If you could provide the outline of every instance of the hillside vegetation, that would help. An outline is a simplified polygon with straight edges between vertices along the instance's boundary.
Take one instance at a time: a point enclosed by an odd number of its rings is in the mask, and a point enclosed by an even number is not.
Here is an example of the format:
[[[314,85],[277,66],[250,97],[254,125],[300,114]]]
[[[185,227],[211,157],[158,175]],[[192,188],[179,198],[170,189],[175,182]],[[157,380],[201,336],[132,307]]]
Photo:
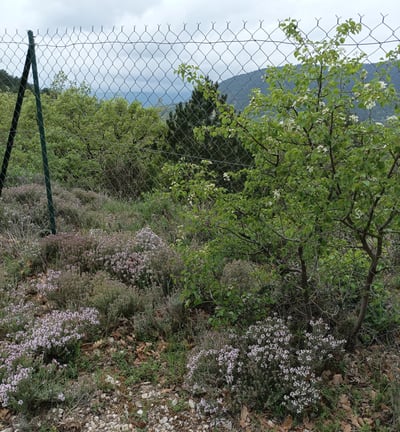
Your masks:
[[[223,81],[220,84],[220,91],[227,96],[227,102],[235,106],[236,110],[241,111],[249,105],[254,89],[258,89],[264,94],[268,94],[269,88],[266,78],[267,69],[262,69],[238,75]],[[383,75],[389,74],[391,83],[398,93],[400,90],[400,71],[396,64],[392,64],[386,60],[379,63],[363,63],[360,73],[365,75],[365,82],[368,83],[378,74]],[[392,104],[385,107],[379,106],[375,106],[370,110],[366,110],[361,107],[354,107],[353,113],[363,120],[367,119],[369,115],[376,121],[383,121],[388,117],[394,114],[396,107]],[[350,91],[355,82],[350,82],[346,90]],[[298,65],[299,72],[302,72],[302,66]]]
[[[360,31],[360,25],[351,20],[339,25],[331,41],[305,41],[295,21],[287,20],[280,25],[297,49],[295,55],[301,67],[268,68],[268,95],[256,90],[248,106],[239,113],[221,94],[218,87],[191,65],[182,65],[178,73],[195,87],[191,100],[162,120],[157,110],[119,99],[102,102],[91,96],[86,84],[76,85],[60,74],[43,96],[58,234],[48,236],[48,220],[35,121],[33,96],[28,91],[0,205],[0,424],[41,431],[91,430],[81,415],[66,423],[67,414],[83,404],[93,419],[106,409],[106,401],[118,406],[125,430],[155,430],[152,421],[157,404],[150,396],[174,393],[165,410],[171,418],[194,417],[216,430],[283,431],[397,431],[400,426],[399,290],[400,244],[399,117],[397,111],[379,124],[370,115],[362,120],[353,111],[397,106],[399,95],[388,74],[379,71],[367,82],[361,57],[349,57],[338,48],[350,36]],[[0,137],[6,136],[16,94],[3,90]],[[144,386],[151,388],[140,400],[134,399],[136,391]],[[397,65],[399,51],[388,53],[388,63]]]

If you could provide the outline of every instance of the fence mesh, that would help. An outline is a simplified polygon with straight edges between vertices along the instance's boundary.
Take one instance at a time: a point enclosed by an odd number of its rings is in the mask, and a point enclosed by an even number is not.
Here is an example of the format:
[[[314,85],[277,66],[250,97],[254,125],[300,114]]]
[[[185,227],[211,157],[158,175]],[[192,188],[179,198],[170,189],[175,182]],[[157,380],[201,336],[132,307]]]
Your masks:
[[[195,65],[213,82],[218,83],[220,91],[240,111],[248,104],[251,88],[263,88],[263,68],[295,62],[293,43],[287,39],[278,25],[272,26],[260,22],[255,24],[244,23],[239,27],[230,24],[137,26],[130,28],[84,28],[60,29],[34,32],[36,55],[43,100],[44,118],[49,149],[50,168],[55,178],[74,185],[94,188],[100,185],[118,194],[135,196],[152,187],[163,157],[176,161],[183,156],[190,161],[205,159],[226,164],[220,167],[221,174],[230,166],[246,166],[252,161],[236,142],[215,141],[206,149],[193,137],[194,118],[201,124],[207,123],[213,114],[213,107],[206,104],[199,95],[192,94],[193,88],[176,74],[176,69],[183,63]],[[28,46],[27,35],[23,32],[3,31],[0,35],[0,84],[2,109],[0,115],[0,149],[5,148],[12,112]],[[398,45],[400,40],[400,29],[383,16],[370,23],[358,16],[363,31],[349,39],[342,47],[350,54],[364,53],[366,63],[372,66]],[[29,152],[38,145],[34,109],[28,92],[19,126],[11,175],[19,177],[38,171],[38,158],[32,157]],[[330,39],[340,21],[339,17],[335,23],[325,26],[322,20],[315,20],[311,27],[301,29],[310,40]],[[174,124],[173,113],[180,111],[182,116],[188,116],[186,123]],[[192,98],[196,102],[191,106],[184,104]],[[164,140],[170,142],[168,147],[159,143]]]

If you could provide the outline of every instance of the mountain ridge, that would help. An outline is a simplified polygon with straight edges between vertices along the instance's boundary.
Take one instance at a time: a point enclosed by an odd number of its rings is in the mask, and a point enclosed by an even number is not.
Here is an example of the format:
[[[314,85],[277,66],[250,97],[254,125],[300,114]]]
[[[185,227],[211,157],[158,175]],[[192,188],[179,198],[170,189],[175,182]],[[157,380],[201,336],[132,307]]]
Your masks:
[[[251,94],[254,89],[259,89],[264,94],[268,94],[268,85],[264,79],[267,68],[236,75],[219,83],[219,89],[221,93],[227,95],[227,102],[233,105],[237,111],[242,111],[249,103],[251,98]],[[357,109],[355,112],[362,120],[370,115],[374,120],[379,121],[385,120],[386,118],[394,113],[394,106],[387,107],[383,108],[379,106],[375,106],[371,111]],[[380,70],[388,67],[389,63],[378,64],[376,63],[367,63],[362,66],[367,71],[367,77],[366,82],[369,82],[374,76],[374,74]],[[400,70],[392,67],[389,73],[391,78],[391,82],[394,86],[400,95]]]

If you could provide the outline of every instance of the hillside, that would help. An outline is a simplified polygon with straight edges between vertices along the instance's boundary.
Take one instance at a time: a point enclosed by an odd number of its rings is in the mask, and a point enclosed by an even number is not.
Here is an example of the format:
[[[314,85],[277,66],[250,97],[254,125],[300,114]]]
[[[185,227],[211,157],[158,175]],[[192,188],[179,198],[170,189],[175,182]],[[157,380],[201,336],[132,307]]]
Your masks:
[[[197,308],[183,308],[179,281],[183,264],[181,252],[174,246],[177,233],[188,229],[192,221],[183,219],[178,206],[166,197],[163,204],[158,193],[144,202],[128,203],[114,200],[104,195],[76,188],[68,190],[56,185],[54,192],[59,214],[58,224],[63,233],[42,238],[46,221],[42,214],[46,194],[40,184],[23,184],[4,190],[0,215],[0,352],[6,366],[10,355],[16,363],[31,366],[30,379],[23,381],[17,374],[12,388],[3,367],[0,377],[0,431],[22,430],[36,432],[67,431],[98,432],[135,431],[267,431],[349,431],[353,430],[389,432],[399,431],[400,417],[398,402],[400,364],[397,328],[383,332],[393,343],[379,341],[346,354],[339,364],[332,362],[321,376],[322,399],[302,420],[283,413],[277,417],[269,410],[259,410],[243,404],[237,411],[228,411],[228,398],[213,411],[206,411],[203,393],[190,391],[187,380],[188,361],[201,347],[210,345],[210,333],[220,342],[223,335],[210,327],[210,314]],[[171,276],[178,284],[173,292],[166,292],[158,285],[142,279],[143,285],[134,287],[125,276],[136,276],[136,265],[156,267],[158,277]],[[58,341],[62,335],[68,344],[64,350]],[[132,261],[145,258],[151,256],[151,261]],[[107,256],[117,259],[114,266]],[[19,350],[7,351],[10,346]]]
[[[0,70],[0,91],[18,92],[19,87],[20,83],[20,78],[16,77],[14,77],[6,72],[5,70]],[[28,84],[26,88],[33,90],[33,88],[32,84]]]
[[[260,69],[255,71],[235,76],[219,83],[219,88],[222,94],[227,94],[227,101],[235,106],[238,111],[242,111],[249,103],[252,90],[258,88],[265,94],[268,90],[268,86],[264,79],[265,73],[265,69]],[[375,120],[380,121],[384,120],[388,116],[392,114],[395,107],[383,109],[377,106],[372,111],[372,116]],[[364,68],[367,72],[367,81],[371,80],[376,72],[385,68],[385,64],[384,66],[376,64],[365,64]],[[393,68],[390,73],[392,82],[397,90],[397,92],[400,92],[400,70]],[[359,109],[356,113],[361,119],[365,119],[368,113]]]

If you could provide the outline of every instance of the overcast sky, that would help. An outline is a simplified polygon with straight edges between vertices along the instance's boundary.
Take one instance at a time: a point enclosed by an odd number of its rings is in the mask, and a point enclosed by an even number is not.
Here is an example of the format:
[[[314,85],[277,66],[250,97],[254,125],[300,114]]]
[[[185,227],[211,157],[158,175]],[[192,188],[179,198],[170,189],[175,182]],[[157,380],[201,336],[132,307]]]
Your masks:
[[[245,20],[252,22],[263,20],[268,25],[276,25],[277,21],[289,17],[299,19],[305,24],[316,18],[320,18],[327,23],[339,16],[343,18],[356,17],[359,13],[369,20],[381,14],[387,15],[387,18],[393,25],[397,23],[400,15],[400,0],[268,0],[80,0],[0,0],[0,33],[3,29],[12,30],[31,30],[53,28],[78,27],[123,25],[128,26],[139,25],[195,23],[224,22],[229,21],[233,23]]]

